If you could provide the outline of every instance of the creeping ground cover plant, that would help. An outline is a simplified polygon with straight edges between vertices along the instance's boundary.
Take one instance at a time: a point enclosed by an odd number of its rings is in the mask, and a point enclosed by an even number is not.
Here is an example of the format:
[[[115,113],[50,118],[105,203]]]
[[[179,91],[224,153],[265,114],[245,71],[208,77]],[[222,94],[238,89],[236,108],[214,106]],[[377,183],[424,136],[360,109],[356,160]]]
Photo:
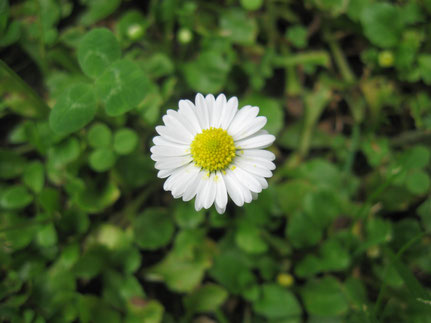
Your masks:
[[[324,322],[375,323],[431,323],[431,0],[147,0],[0,0],[0,322],[11,323],[311,323]]]

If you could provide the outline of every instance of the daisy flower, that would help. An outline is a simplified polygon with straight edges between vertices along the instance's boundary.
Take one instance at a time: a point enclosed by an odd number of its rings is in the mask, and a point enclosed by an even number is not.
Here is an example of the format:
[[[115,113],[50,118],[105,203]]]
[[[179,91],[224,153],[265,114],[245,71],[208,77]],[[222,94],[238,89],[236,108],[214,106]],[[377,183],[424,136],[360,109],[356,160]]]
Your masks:
[[[248,105],[238,110],[238,99],[234,96],[227,101],[225,95],[221,94],[216,98],[210,94],[205,97],[201,94],[196,94],[195,103],[188,100],[179,100],[179,111],[169,110],[163,117],[164,125],[155,127],[159,136],[154,137],[151,152],[159,178],[167,178],[164,184],[164,189],[171,192],[174,198],[182,198],[185,202],[195,198],[195,208],[198,212],[202,208],[209,209],[214,203],[217,212],[221,214],[225,212],[229,196],[236,205],[241,206],[245,203],[250,203],[264,189],[268,187],[267,178],[271,177],[276,165],[272,162],[276,157],[272,152],[262,149],[271,145],[276,138],[262,129],[267,121],[266,117],[258,116],[259,111],[258,107]]]

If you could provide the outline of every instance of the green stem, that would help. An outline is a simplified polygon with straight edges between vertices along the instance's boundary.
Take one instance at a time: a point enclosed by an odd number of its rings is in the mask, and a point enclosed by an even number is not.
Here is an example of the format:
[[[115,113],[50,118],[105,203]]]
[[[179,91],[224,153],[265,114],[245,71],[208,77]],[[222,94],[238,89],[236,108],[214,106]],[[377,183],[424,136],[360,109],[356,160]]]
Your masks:
[[[5,89],[11,92],[16,93],[26,98],[30,105],[34,107],[38,116],[41,117],[46,117],[49,113],[50,109],[39,95],[18,75],[3,61],[0,58],[0,85]]]
[[[353,165],[354,159],[355,156],[359,145],[360,137],[360,128],[358,123],[355,123],[352,130],[351,145],[350,153],[349,154],[347,158],[344,170],[346,173],[350,173]]]
[[[331,35],[327,32],[326,31],[325,36],[325,37],[329,45],[332,55],[337,66],[344,80],[349,83],[353,83],[357,80],[356,79],[352,71],[342,50],[339,45],[338,41]]]

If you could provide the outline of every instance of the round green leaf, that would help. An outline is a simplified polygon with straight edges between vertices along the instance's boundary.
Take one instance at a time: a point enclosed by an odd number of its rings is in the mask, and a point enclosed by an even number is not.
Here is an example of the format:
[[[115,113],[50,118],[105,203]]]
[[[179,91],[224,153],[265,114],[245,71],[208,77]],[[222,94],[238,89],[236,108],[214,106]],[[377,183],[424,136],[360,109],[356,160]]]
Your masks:
[[[205,217],[205,213],[202,211],[196,212],[192,203],[184,203],[183,201],[179,201],[175,206],[173,212],[176,224],[182,228],[195,228],[204,221]]]
[[[320,316],[335,316],[343,314],[348,311],[348,303],[346,298],[342,291],[338,282],[334,277],[329,276],[321,279],[317,279],[308,281],[302,290],[302,297],[308,312],[313,315]]]
[[[112,139],[112,133],[109,127],[104,124],[100,123],[95,123],[90,129],[88,133],[88,142],[91,147],[96,148],[107,148],[110,146]]]
[[[196,91],[207,93],[212,93],[220,91],[223,87],[226,81],[228,73],[231,68],[230,62],[226,60],[224,56],[215,51],[205,51],[200,54],[197,59],[192,60],[184,65],[183,70],[184,76],[189,86]]]
[[[96,80],[96,87],[99,98],[104,102],[106,111],[108,115],[113,116],[121,115],[135,108],[145,99],[150,83],[149,79],[137,65],[131,61],[123,59],[116,62],[109,66],[105,72]]]
[[[20,185],[16,185],[8,188],[2,192],[0,199],[0,206],[6,209],[19,209],[23,208],[31,203],[33,199],[33,197],[24,186]]]
[[[263,284],[262,287],[262,292],[261,296],[253,305],[255,311],[260,314],[268,318],[275,319],[279,318],[288,317],[299,316],[302,311],[298,301],[292,292],[281,286],[274,284]]]
[[[62,94],[55,105],[50,114],[49,121],[51,129],[60,134],[69,134],[81,129],[93,119],[96,112],[96,99],[92,88],[90,85],[82,83],[73,85]]]
[[[24,172],[23,177],[23,181],[30,189],[36,193],[40,193],[43,187],[45,178],[44,177],[44,168],[42,163],[38,161],[31,162],[33,163],[28,164]]]
[[[114,165],[116,160],[116,156],[114,152],[108,149],[102,148],[101,148],[94,151],[90,154],[89,160],[89,164],[93,170],[97,171],[98,172],[103,172],[108,170]]]
[[[246,12],[239,9],[233,8],[226,11],[221,16],[220,25],[221,29],[221,33],[228,39],[233,42],[245,45],[252,44],[256,37],[258,28],[254,17],[248,16]]]
[[[263,0],[240,0],[240,2],[242,6],[244,9],[252,11],[257,10],[261,8],[263,4]]]
[[[360,18],[364,29],[364,33],[369,40],[375,45],[385,48],[389,48],[394,46],[399,42],[403,26],[401,17],[400,16],[400,12],[397,7],[387,3],[381,3],[377,2],[365,7]]]
[[[49,149],[48,154],[49,163],[52,163],[52,166],[57,167],[61,167],[66,165],[76,160],[79,156],[81,151],[79,141],[73,137],[69,137],[68,139],[54,146]]]
[[[42,247],[49,247],[55,245],[57,242],[57,233],[53,224],[47,224],[40,228],[36,236],[38,244]]]
[[[105,28],[96,28],[87,33],[81,40],[78,49],[78,61],[84,73],[92,78],[96,78],[100,76],[110,64],[121,57],[121,49],[119,44],[112,32]]]
[[[134,235],[136,243],[142,248],[152,250],[157,249],[169,243],[174,232],[174,224],[169,214],[161,209],[156,209],[152,208],[145,211],[135,219],[133,229],[134,227]]]
[[[124,128],[117,130],[114,136],[114,151],[119,154],[122,155],[128,154],[132,152],[135,148],[138,142],[138,136],[135,131],[132,130],[128,128]]]
[[[216,310],[227,299],[228,295],[227,291],[223,288],[217,285],[213,284],[208,284],[201,287],[200,288],[184,298],[184,305],[191,313],[207,312]]]
[[[411,172],[407,178],[406,183],[407,188],[411,193],[416,194],[423,194],[427,192],[430,186],[430,179],[428,175],[425,171],[419,170],[415,170]]]
[[[243,222],[238,228],[235,234],[235,240],[237,245],[242,249],[247,252],[256,254],[265,252],[268,248],[266,242],[261,238],[261,234],[259,229],[257,226]]]

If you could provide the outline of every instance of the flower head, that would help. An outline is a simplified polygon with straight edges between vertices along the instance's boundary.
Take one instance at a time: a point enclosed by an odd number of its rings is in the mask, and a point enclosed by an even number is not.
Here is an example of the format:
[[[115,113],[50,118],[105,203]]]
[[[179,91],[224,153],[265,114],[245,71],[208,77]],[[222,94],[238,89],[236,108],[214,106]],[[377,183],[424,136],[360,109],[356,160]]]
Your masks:
[[[188,201],[195,197],[195,209],[210,208],[214,203],[218,213],[224,213],[228,200],[228,195],[238,207],[252,201],[264,189],[268,186],[266,179],[272,176],[272,172],[275,168],[273,161],[276,157],[272,152],[262,149],[271,145],[276,138],[262,129],[268,120],[264,116],[258,116],[259,107],[248,106],[238,109],[238,101],[236,97],[232,97],[227,101],[225,95],[221,94],[216,98],[210,94],[205,97],[201,94],[196,94],[195,103],[188,100],[179,100],[179,111],[169,110],[163,118],[164,125],[155,127],[159,136],[154,137],[151,158],[156,162],[155,167],[159,170],[158,177],[167,179],[164,184],[164,190],[171,191],[174,198],[182,197],[183,201]]]

